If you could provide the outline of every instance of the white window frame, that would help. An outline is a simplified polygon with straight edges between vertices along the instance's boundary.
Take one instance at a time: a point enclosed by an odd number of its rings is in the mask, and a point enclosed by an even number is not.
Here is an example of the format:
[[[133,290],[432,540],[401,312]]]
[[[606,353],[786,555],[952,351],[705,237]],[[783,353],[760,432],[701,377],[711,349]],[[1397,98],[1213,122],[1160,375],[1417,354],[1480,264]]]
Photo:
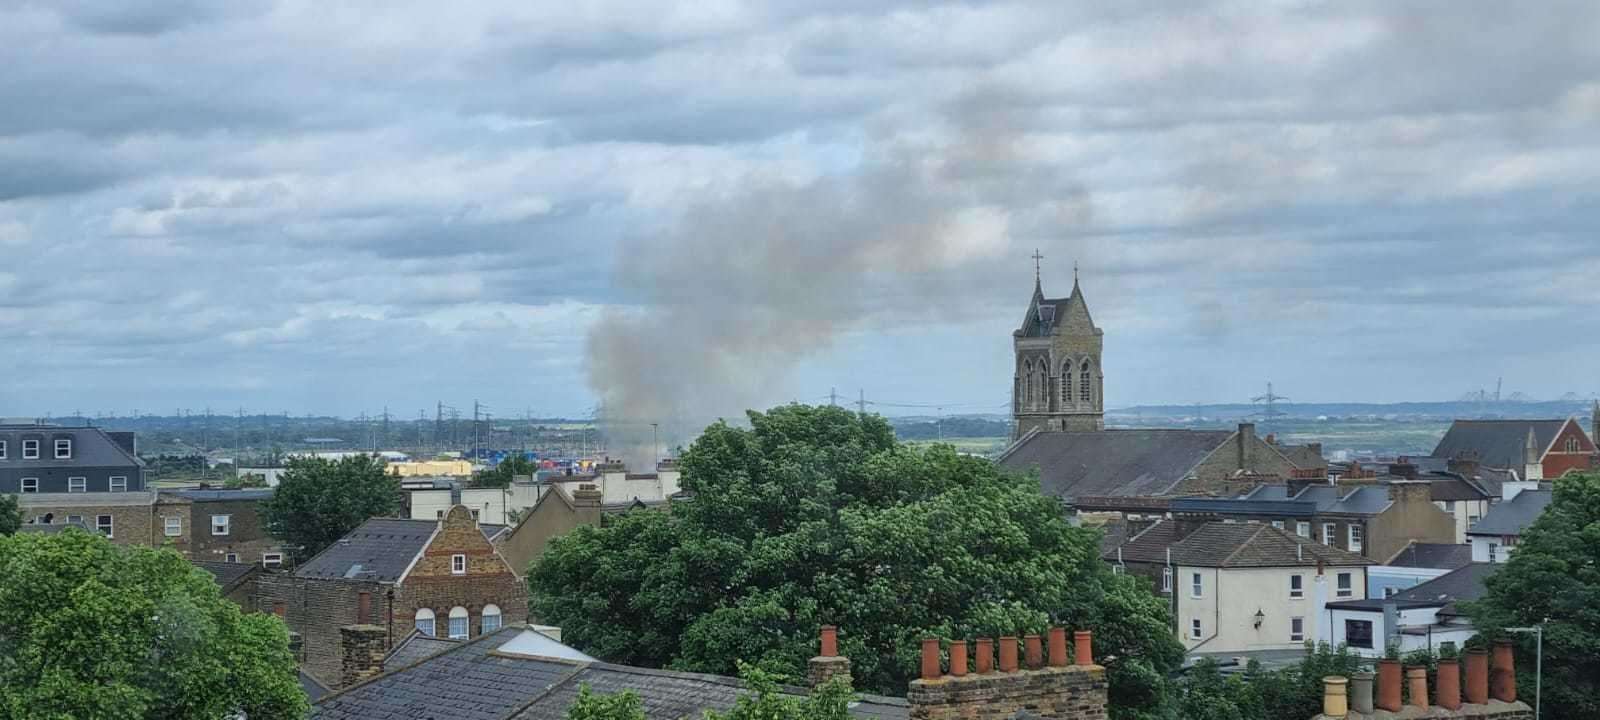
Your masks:
[[[1334,546],[1337,524],[1332,522],[1324,522],[1322,525],[1322,544],[1329,546]]]
[[[221,515],[210,515],[211,527],[211,535],[216,536],[231,536],[231,514],[223,514]],[[221,531],[217,531],[220,525]],[[218,521],[219,517],[221,520],[220,524]]]
[[[1191,574],[1191,599],[1200,599],[1204,597],[1204,585],[1202,573],[1196,572]]]
[[[1354,596],[1353,573],[1347,572],[1341,572],[1336,574],[1336,597],[1341,598],[1350,598]],[[1346,587],[1338,587],[1342,582]]]
[[[87,478],[82,476],[68,477],[68,493],[83,493],[87,492]]]
[[[279,552],[262,552],[262,567],[281,567],[283,563],[283,553]]]
[[[1293,599],[1303,599],[1305,595],[1304,584],[1304,575],[1299,573],[1290,574],[1288,598]]]
[[[69,438],[59,438],[54,441],[54,459],[72,459],[72,440]]]
[[[1351,523],[1347,525],[1347,549],[1351,552],[1359,553],[1363,550],[1364,534],[1359,523]]]
[[[127,476],[110,476],[108,482],[108,490],[111,492],[127,492]]]
[[[1190,631],[1190,638],[1194,640],[1198,640],[1202,639],[1203,633],[1202,622],[1200,618],[1191,618]]]
[[[39,478],[35,477],[25,477],[20,479],[19,493],[39,493]]]
[[[5,440],[0,440],[0,460],[4,460],[8,459],[8,442]]]
[[[1290,642],[1304,642],[1305,638],[1304,617],[1290,617],[1290,629],[1289,636]]]
[[[23,459],[39,459],[40,455],[40,441],[36,439],[25,439],[23,442]]]
[[[1497,562],[1497,550],[1499,546],[1497,543],[1490,542],[1488,545],[1488,561],[1491,563]]]
[[[464,640],[470,638],[470,614],[464,607],[456,606],[450,611],[447,622],[447,630],[449,639],[459,639]],[[457,621],[461,622],[461,627],[458,633]]]
[[[481,614],[480,634],[487,635],[498,631],[504,627],[503,622],[503,614],[496,604],[487,604],[484,608]],[[489,621],[493,617],[493,624]]]
[[[114,517],[111,515],[97,515],[95,529],[103,534],[108,538],[114,538]]]
[[[1297,521],[1296,530],[1296,534],[1301,537],[1310,538],[1311,536],[1311,523],[1308,521]]]
[[[430,608],[421,608],[416,611],[414,622],[414,628],[419,632],[428,637],[436,637],[436,615]],[[426,627],[422,624],[426,621]]]
[[[451,556],[451,575],[464,575],[467,571],[466,555],[462,554],[455,554]]]
[[[182,516],[166,516],[164,519],[164,536],[169,537],[182,537]]]
[[[1164,567],[1163,570],[1162,591],[1166,593],[1171,593],[1173,584],[1173,571],[1171,567]]]
[[[1285,529],[1285,525],[1284,521],[1280,520],[1274,520],[1270,522],[1274,528],[1282,530]]]

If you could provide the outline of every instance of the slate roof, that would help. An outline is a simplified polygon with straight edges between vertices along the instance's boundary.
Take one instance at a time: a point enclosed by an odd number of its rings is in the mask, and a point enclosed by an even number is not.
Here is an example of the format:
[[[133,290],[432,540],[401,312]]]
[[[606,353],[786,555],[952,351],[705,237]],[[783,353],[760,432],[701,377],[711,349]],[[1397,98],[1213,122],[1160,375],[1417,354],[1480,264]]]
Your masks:
[[[330,692],[330,688],[325,685],[319,680],[302,670],[298,672],[299,684],[311,702],[315,702],[325,696]]]
[[[1298,468],[1307,469],[1317,468],[1326,470],[1329,464],[1319,451],[1308,445],[1275,445],[1274,447],[1287,459]]]
[[[1491,498],[1488,492],[1476,483],[1467,480],[1460,476],[1445,473],[1422,476],[1430,482],[1430,499],[1434,501],[1479,501]]]
[[[1435,458],[1453,458],[1463,453],[1475,452],[1482,465],[1494,468],[1521,470],[1527,462],[1524,458],[1524,450],[1530,429],[1534,432],[1537,451],[1542,453],[1554,440],[1568,420],[1455,420],[1431,454]]]
[[[1295,503],[1295,507],[1312,507],[1317,514],[1375,515],[1384,511],[1392,504],[1387,487],[1371,485],[1348,489],[1327,485],[1314,485],[1303,488],[1291,496],[1286,485],[1259,485],[1233,502],[1256,503],[1266,507],[1282,507],[1285,511],[1291,508],[1285,501]]]
[[[1493,563],[1470,563],[1450,572],[1402,591],[1389,598],[1372,598],[1328,603],[1328,607],[1334,609],[1352,609],[1380,611],[1386,603],[1393,603],[1402,608],[1431,607],[1441,607],[1440,614],[1450,615],[1459,614],[1453,605],[1458,602],[1479,599],[1485,591],[1484,580],[1498,570],[1498,565]]]
[[[1390,566],[1453,570],[1471,563],[1471,546],[1466,544],[1427,543],[1412,542],[1385,563]]]
[[[727,710],[743,689],[739,681],[727,677],[629,667],[604,663],[511,654],[498,649],[530,629],[514,627],[465,643],[413,665],[393,670],[315,703],[310,717],[322,720],[449,718],[453,720],[561,720],[583,684],[602,694],[630,690],[638,694],[647,716],[653,720],[675,720],[698,717],[707,709]],[[866,697],[851,710],[856,716],[889,720],[905,720],[909,711],[903,699]]]
[[[1523,490],[1510,500],[1492,505],[1487,514],[1465,532],[1469,535],[1490,535],[1494,536],[1519,535],[1541,515],[1552,500],[1552,490]]]
[[[223,489],[211,489],[187,488],[186,489],[166,490],[162,492],[184,498],[194,502],[256,501],[266,500],[272,498],[275,491],[271,488]]]
[[[393,648],[385,659],[385,667],[389,669],[398,669],[408,666],[437,654],[457,647],[463,641],[429,636],[414,630],[410,634]]]
[[[429,540],[438,525],[437,521],[385,518],[372,518],[296,569],[295,576],[309,578],[358,578],[393,583],[407,569]]]
[[[1122,546],[1122,561],[1165,563],[1169,546],[1173,565],[1227,568],[1316,566],[1319,561],[1325,566],[1360,566],[1374,564],[1359,555],[1313,541],[1266,524],[1211,522],[1199,524],[1190,532],[1184,532],[1183,524],[1170,520],[1163,520]],[[1105,559],[1116,560],[1114,550]]]
[[[1066,322],[1074,310],[1080,311],[1090,326],[1094,327],[1092,317],[1089,312],[1080,287],[1075,280],[1074,286],[1069,296],[1065,298],[1043,298],[1042,292],[1036,283],[1035,296],[1037,300],[1037,311],[1030,303],[1030,311],[1016,334],[1023,337],[1042,337],[1052,334],[1053,330]]]
[[[258,566],[251,564],[216,562],[206,561],[193,561],[195,566],[210,573],[225,593],[258,568]]]
[[[1042,490],[1047,494],[1069,500],[1078,496],[1126,497],[1171,494],[1192,469],[1233,435],[1233,431],[1166,429],[1115,429],[1100,431],[1070,432],[1036,432],[1024,437],[997,460],[1003,468],[1019,472],[1038,468]]]
[[[71,427],[41,424],[0,424],[0,440],[8,440],[10,449],[6,463],[7,468],[51,468],[67,466],[82,467],[143,467],[145,463],[114,440],[104,429],[96,427]],[[72,458],[55,460],[53,439],[67,437],[72,438]],[[35,459],[24,459],[21,441],[25,438],[37,438],[41,440],[39,457]]]

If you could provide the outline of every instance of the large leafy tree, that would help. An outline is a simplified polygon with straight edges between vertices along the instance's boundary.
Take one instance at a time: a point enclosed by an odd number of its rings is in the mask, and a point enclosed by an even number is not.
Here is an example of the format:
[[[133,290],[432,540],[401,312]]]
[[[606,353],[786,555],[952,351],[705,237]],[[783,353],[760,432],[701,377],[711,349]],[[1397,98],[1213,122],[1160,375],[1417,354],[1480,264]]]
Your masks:
[[[253,720],[302,718],[308,708],[282,621],[267,614],[243,614],[237,606],[221,597],[213,579],[171,550],[118,548],[96,534],[70,529],[56,534],[20,534],[0,538],[0,717],[24,720],[131,720],[135,719],[214,720],[242,712]]]
[[[261,513],[269,532],[286,543],[297,560],[303,561],[330,545],[369,518],[394,515],[401,507],[399,480],[385,473],[382,458],[365,455],[356,455],[333,460],[322,458],[296,458],[289,460],[273,497],[262,504]]]
[[[16,497],[12,495],[0,495],[0,535],[10,535],[16,533],[22,525],[22,517],[19,505]]]
[[[1486,595],[1467,609],[1480,632],[1492,636],[1508,636],[1518,642],[1519,687],[1532,688],[1535,663],[1533,638],[1525,635],[1506,635],[1503,628],[1544,624],[1543,705],[1546,716],[1557,720],[1600,717],[1600,475],[1590,473],[1555,480],[1552,501],[1543,514],[1525,531],[1509,561],[1486,580]]]
[[[537,473],[538,465],[521,455],[512,455],[505,458],[495,466],[478,472],[474,477],[474,482],[478,487],[491,488],[504,488],[509,487],[517,476],[531,476]]]
[[[921,450],[899,445],[886,421],[836,408],[793,405],[749,415],[749,430],[717,422],[681,457],[682,487],[693,496],[667,513],[632,513],[600,528],[585,527],[555,541],[529,571],[533,610],[546,621],[561,625],[568,639],[594,654],[618,662],[731,674],[739,661],[797,678],[814,648],[818,625],[837,624],[859,688],[900,694],[915,670],[920,638],[929,635],[966,638],[1044,631],[1052,622],[1097,632],[1096,653],[1110,670],[1114,700],[1124,708],[1154,704],[1160,678],[1182,658],[1164,605],[1130,577],[1113,575],[1099,558],[1097,533],[1069,525],[1056,502],[1040,494],[1036,480],[1003,474],[991,463],[940,444]]]

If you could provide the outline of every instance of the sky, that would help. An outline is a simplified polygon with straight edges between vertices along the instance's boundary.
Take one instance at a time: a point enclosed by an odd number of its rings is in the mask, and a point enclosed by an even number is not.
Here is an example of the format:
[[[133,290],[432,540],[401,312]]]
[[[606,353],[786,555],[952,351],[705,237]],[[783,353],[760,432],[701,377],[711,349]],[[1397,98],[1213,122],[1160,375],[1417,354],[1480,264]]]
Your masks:
[[[1075,266],[1104,340],[1107,405],[1241,401],[1274,387],[1297,401],[1449,400],[1497,382],[1537,398],[1600,392],[1594,359],[1600,351],[1600,4],[1472,2],[797,2],[273,2],[269,0],[0,3],[0,415],[225,411],[403,415],[482,400],[496,416],[718,414],[830,394],[948,412],[1004,412],[1012,375],[1010,335],[1027,307],[1039,250],[1046,295],[1067,295]]]

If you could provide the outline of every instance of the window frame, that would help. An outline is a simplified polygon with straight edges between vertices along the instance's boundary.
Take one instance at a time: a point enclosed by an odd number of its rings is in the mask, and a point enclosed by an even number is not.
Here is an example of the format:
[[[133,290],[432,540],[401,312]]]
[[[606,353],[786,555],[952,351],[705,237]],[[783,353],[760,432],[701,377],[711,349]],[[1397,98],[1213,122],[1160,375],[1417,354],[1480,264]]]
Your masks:
[[[108,479],[108,492],[127,492],[128,476],[110,476]]]
[[[1167,593],[1171,593],[1173,590],[1173,569],[1169,566],[1163,568],[1162,592]]]
[[[211,536],[231,536],[231,514],[212,514],[210,517]],[[217,518],[223,518],[220,524],[222,531],[218,532],[219,523]]]
[[[449,613],[447,623],[447,638],[454,640],[463,640],[470,639],[470,613],[463,606],[455,606]],[[458,634],[456,624],[459,620],[462,624],[462,631]],[[460,614],[456,613],[459,609]]]
[[[1334,541],[1336,536],[1337,522],[1324,522],[1322,525],[1322,542],[1325,546],[1334,547]]]
[[[40,459],[41,447],[39,439],[23,439],[23,459]]]
[[[1273,527],[1280,530],[1285,530],[1285,522],[1282,520],[1274,520],[1270,522]]]
[[[467,572],[466,554],[453,554],[451,557],[451,575],[465,575]]]
[[[504,627],[503,618],[503,613],[497,605],[491,603],[485,605],[480,615],[480,635],[487,635],[493,632],[497,632]],[[493,628],[491,630],[490,622],[490,618],[494,618]]]
[[[0,460],[5,460],[9,459],[8,452],[8,441],[0,438]]]
[[[1347,526],[1347,542],[1346,547],[1348,551],[1357,553],[1362,552],[1364,545],[1364,532],[1360,523],[1349,523]]]
[[[1305,538],[1310,539],[1312,530],[1310,521],[1297,521],[1296,526],[1296,535]]]
[[[1203,636],[1203,632],[1202,619],[1196,617],[1191,618],[1190,629],[1190,640],[1200,640]]]
[[[1289,634],[1290,642],[1305,642],[1305,618],[1301,616],[1290,618],[1290,625]]]
[[[109,539],[114,539],[114,515],[97,515],[95,529],[103,534]]]
[[[53,446],[54,452],[53,459],[72,459],[73,443],[71,438],[58,438],[54,440]]]
[[[1203,599],[1204,595],[1204,591],[1203,574],[1199,572],[1192,572],[1190,585],[1191,599]]]
[[[40,480],[38,477],[22,477],[19,482],[19,494],[32,494],[40,492],[39,488]],[[30,480],[31,482],[31,490],[30,487]]]
[[[87,493],[87,477],[83,476],[69,476],[67,480],[69,493]]]
[[[1337,598],[1352,598],[1354,595],[1353,572],[1338,572],[1336,576],[1335,594]],[[1339,587],[1342,583],[1345,587]]]
[[[237,553],[225,553],[224,560],[225,563],[238,564],[238,557]]]
[[[1345,621],[1345,630],[1344,639],[1347,646],[1355,648],[1372,649],[1375,640],[1374,625],[1371,620],[1364,620],[1348,618]],[[1360,635],[1351,633],[1352,626],[1365,626],[1365,632]],[[1359,636],[1365,636],[1364,644],[1357,644],[1350,639]]]
[[[430,638],[437,637],[436,633],[437,629],[437,617],[431,608],[419,608],[414,615],[414,619],[413,626],[416,631]],[[425,630],[422,624],[425,619],[428,624]]]
[[[263,568],[276,567],[281,567],[284,560],[284,554],[281,552],[263,552],[261,561]]]
[[[70,515],[65,516],[65,523],[70,524],[75,522],[81,525],[87,525],[84,522],[83,516],[79,515]]]
[[[183,533],[181,516],[163,516],[163,533],[165,537],[181,537]]]
[[[1304,575],[1300,573],[1294,573],[1289,576],[1289,599],[1294,600],[1304,599],[1305,595],[1304,580]]]

